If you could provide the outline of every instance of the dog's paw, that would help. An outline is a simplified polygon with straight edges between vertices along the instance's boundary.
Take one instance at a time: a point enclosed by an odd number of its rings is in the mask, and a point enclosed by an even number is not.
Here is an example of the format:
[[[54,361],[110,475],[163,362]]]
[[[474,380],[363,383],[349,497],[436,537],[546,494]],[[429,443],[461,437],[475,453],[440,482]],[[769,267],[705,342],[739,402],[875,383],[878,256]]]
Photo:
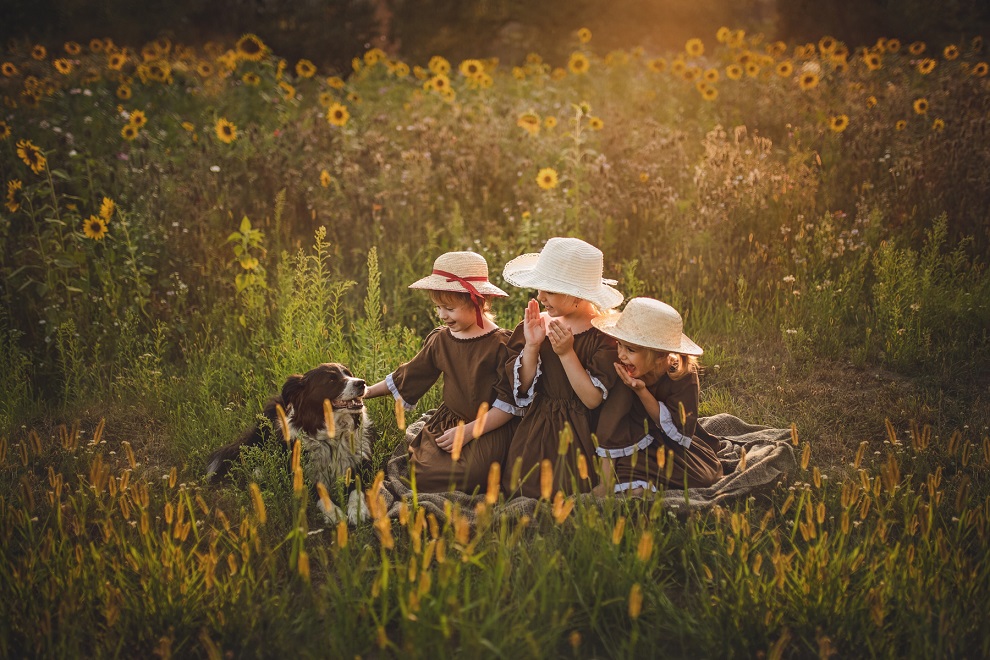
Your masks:
[[[347,517],[348,521],[351,526],[356,526],[360,523],[367,521],[370,517],[370,512],[364,494],[357,490],[353,490],[350,494],[347,507]]]
[[[328,525],[336,526],[341,521],[346,519],[347,517],[342,509],[334,503],[330,502],[329,507],[325,506],[322,500],[319,500],[317,505]]]

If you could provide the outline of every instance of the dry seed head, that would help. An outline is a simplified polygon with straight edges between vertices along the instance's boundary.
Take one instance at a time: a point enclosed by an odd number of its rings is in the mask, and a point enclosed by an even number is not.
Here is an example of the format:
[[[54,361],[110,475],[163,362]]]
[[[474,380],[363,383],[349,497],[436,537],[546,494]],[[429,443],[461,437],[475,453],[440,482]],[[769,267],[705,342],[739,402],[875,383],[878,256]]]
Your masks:
[[[334,417],[331,403],[329,399],[324,399],[323,404],[324,420],[328,436],[332,438],[332,437],[336,436],[336,430]]]
[[[642,590],[639,583],[635,583],[630,590],[628,602],[628,613],[631,619],[635,619],[639,617],[642,607]]]
[[[290,429],[285,411],[281,404],[276,404],[276,410],[282,434],[283,441],[287,443],[290,441]]]
[[[798,433],[797,428],[795,423],[792,423],[790,429],[791,427],[791,441],[793,446],[798,446],[799,442]]]
[[[332,510],[332,502],[330,498],[326,486],[321,482],[317,482],[316,486],[319,499],[325,511],[329,511]]]
[[[490,505],[496,504],[498,500],[501,480],[500,464],[494,461],[490,466],[488,474],[488,478],[487,489],[485,498],[485,502]]]
[[[93,437],[90,443],[92,445],[100,444],[99,443],[102,439],[102,434],[104,430],[106,421],[105,418],[101,418],[97,425],[96,429],[94,431]]]
[[[587,459],[583,453],[579,453],[577,457],[577,466],[579,478],[583,481],[588,479],[588,472]]]
[[[860,444],[857,450],[854,461],[853,465],[854,469],[859,469],[862,459],[866,450],[868,446],[868,442],[864,440]]]
[[[489,404],[483,401],[479,407],[472,433],[474,439],[478,439],[483,434],[486,423],[489,410]]]
[[[310,565],[308,553],[304,550],[300,550],[297,562],[297,569],[300,576],[307,582],[310,580]]]
[[[406,526],[409,519],[408,512],[408,508],[404,500],[399,503],[398,516],[398,520],[401,525]]]
[[[267,516],[265,506],[260,489],[257,483],[252,482],[249,486],[249,490],[251,497],[255,515],[260,524],[266,524]]]
[[[406,428],[405,415],[404,402],[400,399],[395,399],[394,409],[397,426],[400,431],[404,431]]]
[[[336,534],[337,546],[340,548],[346,548],[348,541],[348,526],[346,521],[343,520],[338,523],[336,530]]]
[[[653,534],[648,530],[644,530],[640,538],[637,549],[637,558],[641,561],[646,562],[651,558],[653,551]]]
[[[461,453],[463,448],[465,432],[465,425],[463,421],[459,421],[457,426],[455,432],[451,454],[452,461],[457,462],[460,458]]]
[[[737,472],[741,472],[745,470],[747,465],[747,460],[745,447],[740,450],[740,458],[738,466],[736,469]]]
[[[553,484],[553,467],[549,459],[542,459],[540,466],[541,499],[545,500],[549,500],[551,495]]]
[[[802,451],[801,462],[801,466],[802,470],[806,470],[810,461],[810,444],[805,443],[804,447]]]

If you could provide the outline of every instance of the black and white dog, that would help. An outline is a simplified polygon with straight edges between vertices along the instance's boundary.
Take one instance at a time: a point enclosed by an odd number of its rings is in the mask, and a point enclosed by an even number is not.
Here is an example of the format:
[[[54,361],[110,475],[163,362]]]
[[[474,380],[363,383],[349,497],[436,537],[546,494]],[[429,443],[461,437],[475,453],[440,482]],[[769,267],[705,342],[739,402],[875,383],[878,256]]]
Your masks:
[[[288,376],[279,395],[274,396],[264,407],[263,414],[270,422],[270,429],[256,424],[232,443],[217,450],[210,456],[207,469],[207,478],[215,483],[227,474],[243,446],[261,446],[271,441],[286,452],[291,452],[293,441],[299,440],[302,452],[301,461],[304,476],[315,492],[317,482],[322,484],[331,493],[339,478],[344,478],[349,469],[355,477],[370,459],[376,433],[366,413],[362,397],[366,389],[366,382],[353,376],[342,364],[324,363],[301,375]],[[362,492],[352,490],[348,499],[346,517],[353,526],[369,517]],[[328,507],[318,498],[318,506],[328,524],[336,524],[346,516],[341,508],[333,502]],[[282,406],[287,418],[290,438],[285,440],[277,411],[278,404]],[[325,400],[332,406],[333,430],[329,429],[324,407]]]

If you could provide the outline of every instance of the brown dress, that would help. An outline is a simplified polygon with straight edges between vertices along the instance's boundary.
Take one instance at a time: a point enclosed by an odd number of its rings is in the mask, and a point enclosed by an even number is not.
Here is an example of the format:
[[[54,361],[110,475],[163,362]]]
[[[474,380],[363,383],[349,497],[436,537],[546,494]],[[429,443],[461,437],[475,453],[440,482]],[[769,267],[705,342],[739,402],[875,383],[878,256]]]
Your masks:
[[[519,417],[524,411],[513,405],[511,391],[502,366],[512,357],[506,343],[510,332],[500,328],[479,337],[464,339],[454,337],[446,327],[439,327],[428,335],[420,352],[410,361],[402,365],[385,379],[389,389],[410,410],[443,374],[443,401],[421,431],[410,443],[410,468],[415,471],[415,489],[424,492],[442,492],[454,489],[470,493],[477,489],[486,490],[491,462],[503,463],[508,445],[518,420],[514,418],[504,425],[473,440],[467,435],[459,460],[454,463],[450,453],[440,448],[435,440],[448,430],[456,427],[459,421],[469,422],[475,419],[480,405],[484,403]]]
[[[508,342],[514,355],[506,365],[506,374],[511,380],[516,406],[525,407],[525,415],[515,430],[502,473],[504,491],[510,496],[541,497],[541,461],[548,458],[553,468],[553,494],[560,490],[566,494],[589,491],[598,481],[593,464],[595,449],[591,436],[600,408],[588,410],[571,386],[563,367],[549,340],[545,339],[540,348],[538,368],[533,384],[528,392],[519,391],[517,355],[525,345],[523,323],[519,323]],[[617,359],[616,342],[595,327],[574,335],[574,352],[606,399],[618,379],[613,364]],[[570,429],[572,441],[560,454],[561,434],[566,428]],[[583,454],[588,476],[582,479],[578,467],[578,454]],[[513,489],[513,473],[519,476],[518,487]]]
[[[612,458],[616,481],[615,492],[641,487],[653,490],[662,485],[671,488],[709,487],[723,475],[717,453],[719,440],[697,425],[700,390],[697,371],[693,370],[677,381],[665,374],[647,389],[660,403],[661,426],[649,418],[638,395],[622,383],[616,385],[603,405],[596,434],[599,443],[598,456]],[[665,452],[664,467],[659,467],[658,452],[661,448]]]

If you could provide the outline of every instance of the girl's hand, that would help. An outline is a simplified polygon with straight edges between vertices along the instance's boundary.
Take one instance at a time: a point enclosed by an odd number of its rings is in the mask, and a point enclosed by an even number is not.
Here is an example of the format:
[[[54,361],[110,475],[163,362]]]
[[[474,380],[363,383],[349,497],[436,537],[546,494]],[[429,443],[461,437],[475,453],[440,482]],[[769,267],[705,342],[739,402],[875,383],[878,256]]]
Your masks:
[[[544,320],[541,315],[539,304],[535,299],[531,299],[527,306],[524,317],[524,335],[527,346],[540,346],[547,335],[547,332]]]
[[[624,384],[635,392],[639,393],[643,389],[647,386],[643,380],[632,378],[628,373],[621,363],[616,362],[614,365],[617,373]]]
[[[554,318],[550,321],[547,335],[550,339],[551,345],[554,351],[558,356],[562,356],[572,351],[574,342],[573,332],[566,326]]]
[[[451,453],[453,449],[455,437],[457,433],[457,426],[449,429],[436,439],[438,447],[447,452]],[[462,447],[467,445],[473,438],[469,429],[465,428],[465,430]]]

